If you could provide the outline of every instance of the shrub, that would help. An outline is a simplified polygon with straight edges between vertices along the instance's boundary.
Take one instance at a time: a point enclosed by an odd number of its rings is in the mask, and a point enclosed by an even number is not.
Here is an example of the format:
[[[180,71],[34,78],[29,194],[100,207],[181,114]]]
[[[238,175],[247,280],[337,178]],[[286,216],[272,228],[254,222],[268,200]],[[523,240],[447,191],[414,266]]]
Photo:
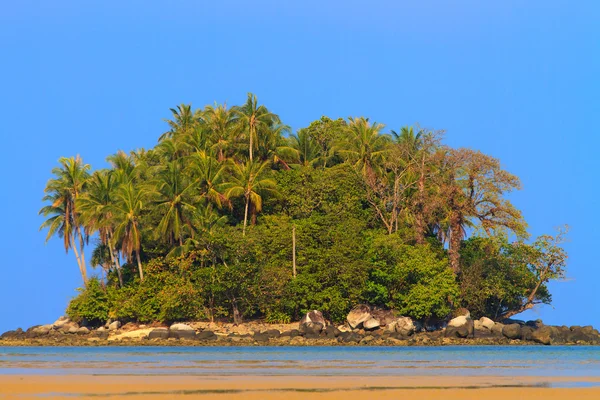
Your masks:
[[[109,308],[108,297],[105,289],[97,278],[93,278],[88,281],[87,287],[79,290],[80,294],[71,300],[66,312],[70,319],[79,323],[86,322],[93,326],[102,325],[108,318],[108,314]]]

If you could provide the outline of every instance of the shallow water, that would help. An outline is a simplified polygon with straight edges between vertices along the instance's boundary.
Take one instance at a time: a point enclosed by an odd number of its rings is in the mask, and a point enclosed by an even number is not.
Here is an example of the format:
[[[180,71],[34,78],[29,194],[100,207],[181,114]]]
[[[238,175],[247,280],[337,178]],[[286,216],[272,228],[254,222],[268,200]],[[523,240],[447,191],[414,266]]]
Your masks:
[[[591,377],[600,376],[600,346],[549,346],[446,346],[442,347],[61,347],[0,347],[0,374],[47,374],[64,375],[68,374],[133,375],[316,375],[367,375],[390,376],[406,375],[535,376]]]

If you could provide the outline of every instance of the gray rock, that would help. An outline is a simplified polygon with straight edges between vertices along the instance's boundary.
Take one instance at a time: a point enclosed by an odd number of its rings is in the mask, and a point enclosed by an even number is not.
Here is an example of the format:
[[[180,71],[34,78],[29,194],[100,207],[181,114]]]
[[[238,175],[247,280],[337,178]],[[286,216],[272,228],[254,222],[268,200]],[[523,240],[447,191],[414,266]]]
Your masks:
[[[360,328],[365,321],[371,319],[371,310],[369,306],[365,305],[358,305],[351,310],[347,317],[347,321],[351,328],[354,329]]]
[[[199,332],[196,336],[197,339],[200,340],[217,340],[218,338],[216,334],[212,331],[206,330],[205,331]]]
[[[166,328],[156,328],[151,331],[150,331],[148,335],[148,339],[168,339],[170,333],[168,329]],[[109,332],[103,331],[100,333],[105,333],[107,334]],[[99,328],[97,332],[101,331],[99,330]]]
[[[492,333],[497,336],[502,336],[502,333],[504,326],[502,323],[495,323],[491,330]]]
[[[170,330],[169,333],[169,338],[182,339],[184,339],[191,340],[196,338],[196,333],[194,329],[189,330],[187,329],[183,329],[179,330]]]
[[[86,335],[90,333],[90,330],[86,327],[84,326],[79,328],[76,333],[82,335]]]
[[[71,326],[67,332],[67,333],[71,334],[75,334],[78,333],[79,328],[75,326]]]
[[[545,345],[550,345],[552,342],[552,337],[553,331],[551,327],[546,326],[542,326],[531,333],[531,338],[534,342],[539,343]]]
[[[445,335],[446,337],[463,338],[474,337],[474,322],[472,319],[465,316],[459,316],[450,321],[450,322],[446,328]]]
[[[521,339],[522,335],[521,329],[521,325],[517,323],[512,323],[514,324],[505,325],[502,330],[502,334],[507,338],[513,340],[517,339]]]
[[[340,335],[341,331],[339,329],[332,325],[330,325],[326,327],[325,331],[326,337],[332,339],[332,338],[336,338]]]
[[[479,322],[482,327],[491,331],[494,326],[495,326],[495,322],[489,318],[485,317],[481,317],[479,320]]]
[[[119,321],[115,321],[113,322],[112,322],[108,325],[108,329],[111,331],[119,329],[121,326],[121,322]]]
[[[380,322],[379,320],[372,317],[366,321],[363,322],[363,328],[366,330],[371,330],[378,329],[380,326]]]
[[[326,322],[321,312],[316,310],[314,310],[307,313],[301,320],[299,324],[299,331],[303,334],[319,334],[326,325]]]
[[[196,331],[192,327],[186,324],[182,323],[177,323],[170,326],[170,331]]]
[[[408,317],[399,317],[394,324],[394,331],[399,334],[406,337],[413,335],[416,331],[416,327],[412,319]]]
[[[275,329],[271,329],[263,332],[261,332],[269,338],[278,338],[281,336],[281,332],[279,330]]]

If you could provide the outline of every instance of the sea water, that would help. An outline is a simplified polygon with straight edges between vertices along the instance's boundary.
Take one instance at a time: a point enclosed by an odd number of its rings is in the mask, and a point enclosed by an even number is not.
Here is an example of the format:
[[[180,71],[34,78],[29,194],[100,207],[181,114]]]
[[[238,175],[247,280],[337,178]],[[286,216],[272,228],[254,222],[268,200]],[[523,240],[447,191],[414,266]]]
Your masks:
[[[433,347],[316,347],[0,347],[0,374],[43,374],[154,375],[283,375],[348,376],[359,375],[396,376],[400,375],[543,376],[595,377],[600,376],[600,346],[455,346]]]

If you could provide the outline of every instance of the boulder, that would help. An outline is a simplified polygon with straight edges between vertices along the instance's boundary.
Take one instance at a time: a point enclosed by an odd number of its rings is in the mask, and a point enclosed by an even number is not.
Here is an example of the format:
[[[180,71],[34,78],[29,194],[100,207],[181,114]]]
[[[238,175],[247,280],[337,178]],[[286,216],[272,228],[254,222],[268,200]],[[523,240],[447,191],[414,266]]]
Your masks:
[[[534,321],[532,320],[526,322],[525,325],[534,329],[538,329],[544,326],[544,325],[541,319],[539,319]]]
[[[195,331],[195,329],[188,325],[183,323],[175,323],[177,324],[172,324],[169,329],[171,331]]]
[[[463,338],[474,337],[474,322],[469,316],[462,315],[450,320],[446,328],[445,335],[446,337]]]
[[[399,317],[393,324],[394,328],[394,332],[406,337],[413,335],[416,331],[416,327],[413,321],[410,317]]]
[[[387,326],[387,325],[391,324],[396,321],[399,315],[395,311],[391,310],[387,310],[381,309],[376,308],[376,309],[371,310],[371,316],[375,319],[379,321],[381,327]]]
[[[150,331],[148,335],[148,339],[168,339],[169,337],[169,330],[166,328],[156,328],[151,331]],[[105,333],[107,334],[106,330],[102,331],[101,332],[99,328],[96,332]]]
[[[196,336],[196,338],[199,340],[214,340],[218,339],[217,335],[212,331],[208,330],[203,330],[205,331],[199,332]]]
[[[296,329],[291,329],[293,330],[286,331],[281,333],[281,336],[284,337],[288,337],[293,338],[297,336],[300,336],[300,331]]]
[[[263,333],[255,333],[253,337],[253,339],[257,342],[261,343],[265,343],[269,341],[269,336]]]
[[[33,330],[35,331],[35,332],[41,335],[45,335],[49,333],[53,328],[53,325],[49,324],[50,325],[45,325],[39,326]]]
[[[494,326],[495,326],[495,322],[489,318],[485,317],[482,317],[478,320],[482,328],[483,328],[487,329],[491,331]]]
[[[358,305],[351,310],[347,317],[347,321],[351,328],[354,329],[360,328],[365,321],[371,319],[371,310],[369,306],[365,305]]]
[[[550,327],[546,326],[542,326],[531,333],[531,338],[534,342],[539,343],[545,345],[550,345],[552,342],[552,337],[553,331]]]
[[[524,325],[525,326],[521,326],[521,340],[525,340],[529,341],[532,340],[532,335],[535,329],[530,326]]]
[[[67,332],[67,333],[71,334],[75,334],[78,333],[79,327],[73,326],[71,326]]]
[[[119,321],[113,321],[108,325],[108,329],[111,331],[113,331],[119,329],[121,326],[121,322]]]
[[[522,335],[521,334],[521,325],[517,323],[512,323],[514,324],[505,325],[502,330],[502,334],[507,338],[513,340],[517,339],[521,339]]]
[[[263,332],[261,332],[269,338],[278,338],[281,336],[281,332],[279,330],[275,329],[271,329]]]
[[[372,317],[371,318],[363,322],[363,328],[366,330],[374,330],[379,328],[380,326],[380,322],[379,320]]]
[[[100,327],[95,331],[99,332],[103,332],[107,330],[106,329],[103,325],[102,327]]]
[[[326,337],[331,339],[336,338],[338,337],[340,333],[341,333],[339,329],[332,325],[330,325],[326,327],[325,331]]]
[[[469,318],[470,318],[470,312],[468,309],[464,308],[458,308],[452,313],[453,317],[454,318],[462,316]]]
[[[502,333],[504,326],[502,323],[495,323],[491,330],[492,333],[497,336],[502,336]]]
[[[84,326],[79,328],[76,333],[80,335],[86,335],[90,333],[90,330],[86,327]]]
[[[326,325],[326,322],[321,312],[316,310],[314,310],[307,313],[301,320],[299,324],[299,331],[303,334],[320,334],[320,333]]]
[[[59,329],[64,325],[70,322],[70,319],[64,316],[62,316],[58,318],[52,325],[54,329]]]
[[[76,323],[72,321],[69,321],[65,323],[57,330],[64,332],[65,333],[70,333],[74,330],[76,331],[79,327],[80,326]]]
[[[181,329],[183,330],[176,330],[172,331],[170,330],[169,334],[169,338],[183,339],[192,340],[196,338],[196,333],[194,329],[189,330],[185,329]]]

